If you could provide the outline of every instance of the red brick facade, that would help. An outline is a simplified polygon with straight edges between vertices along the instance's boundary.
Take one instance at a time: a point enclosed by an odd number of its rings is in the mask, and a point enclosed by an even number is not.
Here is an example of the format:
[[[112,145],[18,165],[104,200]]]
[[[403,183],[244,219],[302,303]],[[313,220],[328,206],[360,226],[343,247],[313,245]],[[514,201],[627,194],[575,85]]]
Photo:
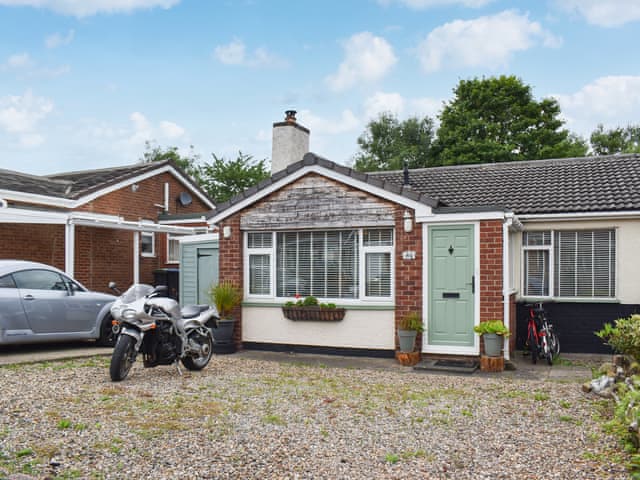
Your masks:
[[[399,321],[410,312],[418,312],[424,320],[424,315],[422,311],[423,301],[423,280],[422,276],[423,254],[422,225],[413,223],[413,228],[411,232],[404,232],[404,214],[406,210],[411,214],[412,223],[416,214],[411,210],[398,206],[395,211],[395,329],[397,333]],[[415,252],[415,259],[403,259],[402,252],[409,251]],[[416,345],[422,345],[422,334],[418,334]],[[396,334],[396,347],[398,341]]]
[[[74,276],[89,289],[108,292],[108,282],[114,280],[121,286],[129,286],[133,281],[133,251],[134,231],[109,228],[99,228],[75,226],[75,245]],[[126,221],[148,220],[157,222],[158,216],[163,211],[164,197],[165,183],[169,183],[169,214],[207,213],[211,208],[196,196],[192,194],[193,202],[187,206],[181,205],[175,200],[181,192],[190,190],[169,173],[165,172],[138,182],[136,191],[129,186],[111,192],[80,206],[75,210],[94,213],[120,216]],[[0,224],[0,258],[21,259],[41,262],[65,270],[65,227],[61,225],[19,224]],[[155,233],[155,255],[151,257],[140,257],[140,282],[153,283],[153,271],[159,268],[178,266],[167,262],[167,234]]]
[[[422,233],[422,225],[414,222],[415,212],[400,205],[393,205],[388,201],[367,194],[369,198],[374,199],[382,205],[392,205],[395,225],[395,332],[397,329],[399,320],[411,312],[418,312],[424,319],[423,304],[423,260],[424,253]],[[496,319],[502,320],[504,316],[502,290],[503,233],[501,220],[480,221],[480,276],[479,280],[480,316],[481,321]],[[266,198],[228,217],[219,223],[220,241],[219,281],[229,280],[242,287],[244,279],[243,250],[243,236],[239,226],[241,216],[250,214],[251,210],[270,198]],[[241,308],[234,315],[239,320],[236,324],[235,337],[237,345],[241,346],[242,333]],[[404,225],[405,211],[410,214],[413,224],[412,232],[405,232]],[[415,252],[415,258],[403,258],[403,252]],[[230,236],[226,239],[223,233],[226,227],[230,228]],[[346,190],[354,189],[349,186],[337,184]],[[422,345],[422,339],[419,334],[417,344]]]

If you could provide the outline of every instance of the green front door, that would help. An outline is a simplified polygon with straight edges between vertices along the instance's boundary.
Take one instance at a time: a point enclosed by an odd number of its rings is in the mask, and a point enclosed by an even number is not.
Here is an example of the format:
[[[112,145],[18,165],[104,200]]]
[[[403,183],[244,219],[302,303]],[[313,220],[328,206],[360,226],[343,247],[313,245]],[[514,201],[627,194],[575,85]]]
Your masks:
[[[462,226],[429,227],[429,248],[430,254],[428,264],[429,299],[428,314],[428,344],[435,346],[472,347],[475,341],[473,329],[474,323],[474,225],[460,225]]]
[[[197,302],[200,304],[211,304],[212,301],[209,294],[209,291],[212,286],[218,283],[218,248],[197,248],[197,293],[198,291]]]

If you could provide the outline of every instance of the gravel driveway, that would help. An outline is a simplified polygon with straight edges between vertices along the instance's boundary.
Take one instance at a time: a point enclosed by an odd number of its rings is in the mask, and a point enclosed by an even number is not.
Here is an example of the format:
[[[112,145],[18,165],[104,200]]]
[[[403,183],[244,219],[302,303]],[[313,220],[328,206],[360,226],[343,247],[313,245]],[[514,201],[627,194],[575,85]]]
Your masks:
[[[108,381],[108,357],[0,367],[0,479],[22,473],[38,478],[184,478],[301,478],[361,479],[366,478],[590,479],[627,478],[616,440],[602,431],[602,402],[583,395],[579,383],[525,380],[499,375],[450,376],[422,373],[310,366],[249,359],[231,355],[215,357],[205,370],[179,376],[173,366],[144,369],[138,361],[127,380],[118,384]]]

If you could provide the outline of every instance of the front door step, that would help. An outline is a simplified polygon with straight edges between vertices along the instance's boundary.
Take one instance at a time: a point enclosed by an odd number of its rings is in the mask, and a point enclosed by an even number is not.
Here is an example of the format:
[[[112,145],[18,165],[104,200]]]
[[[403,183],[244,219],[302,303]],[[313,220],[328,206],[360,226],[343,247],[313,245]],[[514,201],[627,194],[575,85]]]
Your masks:
[[[423,371],[434,371],[448,373],[454,373],[471,374],[479,368],[479,362],[476,360],[465,360],[443,359],[428,359],[419,363],[413,367],[414,370]]]

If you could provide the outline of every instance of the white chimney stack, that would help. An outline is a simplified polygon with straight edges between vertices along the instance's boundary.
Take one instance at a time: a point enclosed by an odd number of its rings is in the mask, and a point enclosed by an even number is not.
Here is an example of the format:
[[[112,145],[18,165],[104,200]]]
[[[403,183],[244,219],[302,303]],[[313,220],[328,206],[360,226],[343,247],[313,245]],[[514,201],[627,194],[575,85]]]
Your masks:
[[[287,110],[285,113],[285,122],[274,122],[273,126],[271,168],[272,174],[287,168],[290,165],[301,160],[305,154],[309,152],[309,139],[310,131],[296,122],[296,110]]]

